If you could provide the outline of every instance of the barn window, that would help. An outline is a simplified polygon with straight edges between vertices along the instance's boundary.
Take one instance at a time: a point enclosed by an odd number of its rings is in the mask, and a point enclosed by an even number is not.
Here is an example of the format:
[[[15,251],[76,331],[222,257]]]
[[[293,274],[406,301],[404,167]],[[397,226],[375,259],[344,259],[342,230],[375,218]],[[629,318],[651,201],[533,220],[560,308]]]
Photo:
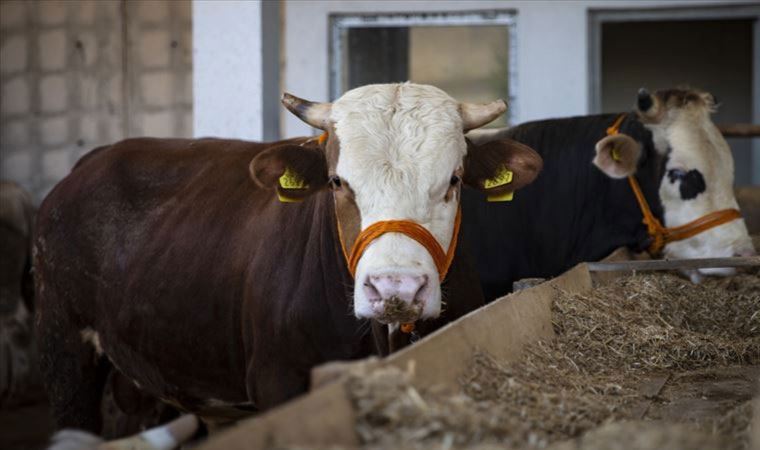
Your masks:
[[[517,104],[516,88],[515,15],[511,12],[489,12],[485,13],[429,13],[385,15],[335,15],[331,17],[331,96],[334,100],[347,90],[366,84],[405,81],[436,85],[458,100],[474,102],[487,102],[499,97],[509,101],[508,113],[490,126],[504,126],[515,121]]]

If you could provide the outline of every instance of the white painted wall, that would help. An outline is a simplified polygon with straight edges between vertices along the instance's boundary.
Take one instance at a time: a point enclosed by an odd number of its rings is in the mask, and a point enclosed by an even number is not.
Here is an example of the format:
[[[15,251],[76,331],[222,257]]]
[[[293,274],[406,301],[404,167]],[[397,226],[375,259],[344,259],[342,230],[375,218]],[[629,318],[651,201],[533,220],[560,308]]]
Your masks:
[[[263,122],[263,101],[262,14],[261,0],[240,1],[220,0],[193,0],[193,51],[194,133],[195,137],[215,136],[256,140],[262,140],[264,135]]]
[[[327,101],[329,93],[329,14],[421,12],[439,11],[517,10],[517,69],[518,121],[589,113],[589,67],[588,12],[590,8],[603,9],[630,8],[634,9],[701,6],[722,6],[727,2],[716,0],[622,0],[600,1],[587,0],[567,1],[526,0],[418,1],[391,0],[387,1],[310,1],[288,0],[285,4],[285,25],[284,44],[286,63],[283,80],[283,89],[295,95],[316,101]],[[310,134],[313,130],[291,115],[282,115],[283,136],[289,137]],[[740,0],[731,3],[756,3],[756,0]]]

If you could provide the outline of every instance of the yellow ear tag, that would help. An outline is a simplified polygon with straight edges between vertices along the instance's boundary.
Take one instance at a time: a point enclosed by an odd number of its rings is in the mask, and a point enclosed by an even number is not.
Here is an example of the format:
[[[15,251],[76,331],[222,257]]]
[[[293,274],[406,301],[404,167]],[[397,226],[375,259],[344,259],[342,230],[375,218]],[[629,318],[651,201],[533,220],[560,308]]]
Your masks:
[[[283,190],[304,189],[308,189],[308,184],[295,172],[288,168],[285,171],[279,178],[279,185]],[[301,199],[284,196],[278,189],[278,199],[282,202],[288,203],[291,202],[298,202],[302,201]]]
[[[611,156],[614,161],[621,161],[621,156],[618,148],[617,147],[613,147],[611,151]]]
[[[484,180],[483,185],[483,189],[489,189],[502,186],[512,182],[513,175],[512,171],[508,170],[504,167],[502,167],[500,172],[496,174],[496,176],[492,178]]]
[[[502,194],[497,195],[493,195],[487,196],[487,201],[490,202],[505,202],[512,201],[514,197],[514,191],[509,191]]]
[[[513,172],[503,167],[495,177],[484,180],[483,185],[484,189],[490,189],[506,185],[512,182],[513,176]],[[492,202],[504,202],[513,200],[514,191],[509,191],[501,194],[487,195],[487,201]]]

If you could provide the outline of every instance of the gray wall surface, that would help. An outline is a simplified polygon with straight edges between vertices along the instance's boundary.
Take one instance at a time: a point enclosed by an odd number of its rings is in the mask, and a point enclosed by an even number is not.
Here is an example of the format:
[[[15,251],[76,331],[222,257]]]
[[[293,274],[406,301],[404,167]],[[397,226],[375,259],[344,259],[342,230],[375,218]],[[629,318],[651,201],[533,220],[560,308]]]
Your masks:
[[[191,5],[189,1],[162,0],[147,2],[130,2],[118,0],[30,1],[3,1],[0,5],[0,177],[18,182],[40,201],[53,185],[66,175],[79,157],[93,148],[131,136],[190,136],[192,132],[192,88]]]

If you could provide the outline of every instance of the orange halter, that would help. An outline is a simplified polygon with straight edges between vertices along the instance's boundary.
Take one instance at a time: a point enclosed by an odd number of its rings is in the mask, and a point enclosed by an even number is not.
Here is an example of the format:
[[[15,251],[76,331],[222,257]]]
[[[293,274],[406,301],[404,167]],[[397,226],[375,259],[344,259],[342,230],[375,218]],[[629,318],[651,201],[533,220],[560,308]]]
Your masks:
[[[444,251],[436,239],[427,229],[415,222],[407,220],[390,220],[373,223],[360,232],[349,254],[343,248],[351,275],[354,276],[359,260],[370,243],[384,234],[394,232],[404,234],[422,245],[430,254],[436,266],[441,282],[445,279],[454,257],[461,220],[461,209],[457,208],[453,232],[448,251]]]
[[[634,175],[629,175],[628,180],[643,215],[643,222],[647,227],[647,234],[653,239],[647,251],[653,255],[659,254],[666,245],[670,243],[690,238],[703,232],[741,217],[740,211],[736,209],[725,209],[709,213],[690,222],[676,227],[665,227],[653,214],[642,192],[639,184]],[[606,131],[607,135],[615,135],[619,133],[619,128],[626,115],[622,113]]]

